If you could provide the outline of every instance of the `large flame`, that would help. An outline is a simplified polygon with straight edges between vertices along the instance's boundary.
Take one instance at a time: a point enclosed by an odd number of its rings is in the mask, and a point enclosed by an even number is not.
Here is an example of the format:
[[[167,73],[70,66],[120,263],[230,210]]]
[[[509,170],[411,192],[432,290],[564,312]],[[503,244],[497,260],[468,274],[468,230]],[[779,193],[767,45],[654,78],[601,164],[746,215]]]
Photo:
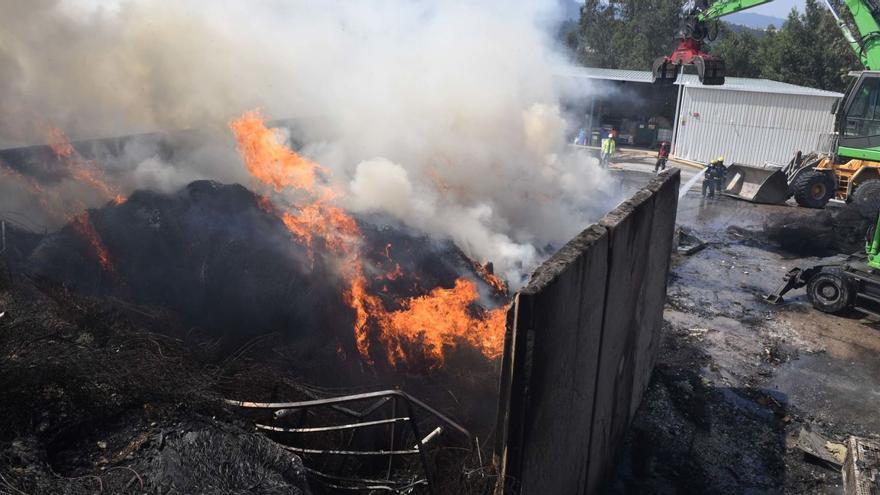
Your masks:
[[[230,123],[246,167],[255,179],[279,192],[291,191],[296,199],[291,207],[281,210],[271,205],[266,197],[260,199],[260,208],[278,215],[297,240],[308,248],[312,256],[318,249],[323,254],[331,254],[337,261],[339,274],[344,283],[343,300],[354,310],[354,335],[359,354],[368,362],[372,362],[372,345],[377,342],[383,345],[382,354],[390,363],[407,360],[407,344],[419,342],[425,354],[438,363],[443,362],[445,348],[463,341],[477,348],[490,359],[501,355],[506,310],[502,308],[489,311],[475,311],[478,295],[476,283],[461,277],[452,288],[436,288],[428,294],[400,302],[400,311],[387,311],[379,297],[372,293],[363,268],[360,251],[362,234],[356,222],[346,211],[335,204],[341,194],[329,185],[329,171],[313,161],[301,156],[281,143],[275,133],[265,125],[265,120],[259,112],[251,111]],[[396,266],[395,270],[384,277],[390,280],[401,276],[400,267]],[[390,258],[388,245],[384,253]]]
[[[70,224],[74,230],[78,233],[89,243],[103,270],[109,273],[115,273],[115,269],[108,250],[99,234],[95,229],[88,212],[87,211],[73,217]]]
[[[466,278],[459,278],[452,289],[436,288],[427,295],[404,301],[402,310],[384,314],[382,324],[386,337],[391,339],[395,344],[393,348],[397,358],[405,358],[399,344],[401,340],[415,341],[421,339],[424,343],[427,354],[441,361],[444,347],[456,344],[460,339],[477,348],[490,358],[496,358],[501,354],[506,313],[504,308],[488,311],[478,319],[471,315],[471,309],[474,302],[479,298],[476,283]]]
[[[103,199],[108,200],[117,205],[126,201],[125,197],[109,185],[101,171],[93,161],[87,160],[80,156],[73,146],[68,137],[61,129],[50,126],[47,131],[48,137],[48,144],[58,158],[65,167],[71,178],[90,187],[99,192]],[[76,215],[69,221],[74,230],[86,239],[102,269],[114,275],[115,271],[109,252],[100,236],[92,224],[88,211]],[[79,205],[76,209],[81,209],[85,205]]]

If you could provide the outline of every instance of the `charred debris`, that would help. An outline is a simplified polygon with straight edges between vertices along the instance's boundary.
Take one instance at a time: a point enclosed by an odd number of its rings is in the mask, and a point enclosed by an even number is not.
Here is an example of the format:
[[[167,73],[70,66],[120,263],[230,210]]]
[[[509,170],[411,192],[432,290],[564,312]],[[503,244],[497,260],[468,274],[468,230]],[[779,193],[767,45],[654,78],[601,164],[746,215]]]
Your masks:
[[[55,233],[34,232],[25,222],[6,221],[0,292],[0,403],[4,404],[0,428],[0,486],[9,492],[96,493],[178,492],[321,493],[345,487],[387,487],[404,492],[432,483],[452,491],[491,484],[486,451],[496,406],[498,361],[464,340],[449,339],[437,355],[426,340],[401,341],[406,360],[393,360],[373,349],[369,366],[362,359],[352,330],[353,316],[344,299],[332,260],[312,255],[295,241],[279,216],[263,207],[264,198],[241,186],[197,180],[172,195],[138,190],[123,200],[81,213]],[[382,217],[358,218],[369,285],[390,312],[400,308],[404,299],[427,295],[435,287],[453,287],[462,276],[476,284],[480,301],[467,309],[474,314],[506,305],[506,291],[485,267],[471,260],[450,242],[436,241]],[[229,399],[288,405],[247,409]],[[389,392],[359,400],[357,394],[378,389]]]

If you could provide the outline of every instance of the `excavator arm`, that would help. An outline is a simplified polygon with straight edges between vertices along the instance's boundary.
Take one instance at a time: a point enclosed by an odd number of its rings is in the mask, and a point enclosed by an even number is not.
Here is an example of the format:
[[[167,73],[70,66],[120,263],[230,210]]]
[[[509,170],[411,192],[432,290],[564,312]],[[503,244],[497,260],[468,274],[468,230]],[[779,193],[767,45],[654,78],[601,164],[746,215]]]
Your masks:
[[[825,0],[826,4],[834,16],[843,34],[867,70],[880,70],[880,24],[878,20],[880,16],[880,0],[845,0],[845,4],[850,13],[857,32],[861,34],[858,38],[854,37],[846,23],[830,4]]]
[[[652,68],[655,83],[673,83],[684,66],[695,66],[700,80],[705,85],[724,85],[725,69],[723,60],[702,51],[703,43],[709,36],[709,23],[725,16],[771,2],[772,0],[717,0],[710,4],[708,0],[697,0],[694,6],[686,15],[678,34],[678,44],[672,55],[655,60]],[[856,29],[860,36],[855,37],[846,22],[835,10],[828,0],[824,0],[826,5],[833,14],[842,33],[865,67],[870,70],[880,68],[880,24],[877,19],[880,18],[880,0],[844,0],[844,4],[849,11]]]
[[[678,34],[678,44],[672,55],[655,60],[652,69],[655,83],[673,83],[684,66],[695,66],[700,80],[704,85],[724,85],[725,69],[723,60],[702,51],[703,41],[709,37],[709,23],[727,15],[768,3],[774,0],[717,0],[710,5],[708,0],[698,0],[684,18]]]

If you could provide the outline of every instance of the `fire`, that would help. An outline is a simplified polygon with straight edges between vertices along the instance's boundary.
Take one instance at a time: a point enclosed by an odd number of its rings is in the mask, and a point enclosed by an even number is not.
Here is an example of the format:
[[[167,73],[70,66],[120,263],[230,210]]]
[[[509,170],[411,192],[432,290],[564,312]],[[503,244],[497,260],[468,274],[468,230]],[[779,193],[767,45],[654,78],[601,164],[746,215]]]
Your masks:
[[[50,126],[48,130],[48,144],[59,160],[63,163],[71,177],[77,181],[87,184],[101,193],[105,199],[112,200],[118,204],[124,202],[125,198],[110,187],[100,171],[93,161],[84,159],[78,154],[67,136],[61,129]]]
[[[404,302],[403,309],[383,315],[382,325],[385,330],[385,336],[395,343],[393,347],[397,358],[405,359],[399,344],[400,340],[415,341],[420,338],[424,341],[427,353],[438,360],[442,360],[444,347],[455,344],[457,340],[462,340],[479,349],[489,358],[496,358],[502,353],[506,313],[506,307],[487,311],[483,318],[474,318],[471,314],[471,306],[479,297],[476,284],[469,279],[459,278],[452,289],[436,288],[427,295],[414,298]]]
[[[313,191],[318,172],[326,172],[320,165],[299,155],[279,142],[275,133],[265,126],[263,116],[257,111],[251,111],[230,123],[230,127],[237,137],[238,147],[248,171],[258,180],[273,187],[277,191],[290,187],[309,191]]]
[[[100,236],[92,223],[88,212],[86,211],[74,217],[71,222],[72,228],[84,238],[89,243],[99,262],[102,269],[109,273],[114,273],[115,270],[108,251]]]
[[[491,262],[484,265],[474,261],[473,265],[476,272],[486,283],[494,288],[499,294],[507,294],[508,290],[506,283],[500,278],[495,275],[494,274],[491,269]]]
[[[329,175],[323,167],[291,150],[279,141],[277,135],[265,125],[263,117],[256,111],[250,111],[229,124],[236,137],[239,151],[248,170],[255,179],[270,186],[277,192],[288,188],[305,194],[306,200],[296,205],[295,211],[281,213],[282,221],[298,240],[312,251],[316,239],[321,239],[329,250],[336,253],[348,251],[360,233],[354,220],[341,209],[332,204],[338,195],[330,187],[316,183],[319,173],[324,176]]]
[[[110,186],[103,176],[102,172],[93,161],[82,158],[75,149],[66,134],[59,128],[49,126],[47,133],[48,144],[71,177],[77,181],[88,185],[99,192],[103,198],[115,205],[122,205],[128,199]],[[70,222],[72,227],[87,240],[99,262],[102,269],[109,273],[115,273],[115,269],[111,260],[109,253],[100,236],[95,229],[87,211],[73,217]],[[76,207],[77,211],[85,206],[80,204]]]
[[[354,331],[357,348],[363,359],[372,363],[371,346],[375,343],[383,344],[388,362],[406,361],[405,344],[409,342],[422,342],[426,355],[441,363],[445,347],[464,340],[490,358],[498,357],[502,350],[506,308],[475,314],[473,310],[479,297],[475,282],[461,277],[452,288],[436,288],[428,294],[400,302],[401,310],[388,312],[377,294],[372,294],[364,269],[360,253],[362,234],[355,220],[346,211],[335,204],[342,195],[329,185],[329,171],[313,161],[301,156],[281,143],[275,133],[266,126],[260,112],[252,111],[229,123],[246,167],[255,179],[279,192],[286,190],[296,193],[294,204],[286,209],[274,208],[264,196],[259,199],[260,208],[277,215],[298,242],[307,247],[313,256],[316,251],[333,256],[337,263],[339,275],[346,287],[343,291],[343,299],[354,312]],[[382,277],[392,280],[404,275],[397,264],[395,270]],[[390,259],[390,244],[385,249],[385,255]]]
[[[46,132],[48,145],[64,168],[69,178],[82,183],[98,191],[102,199],[109,201],[118,206],[128,199],[108,184],[100,170],[93,161],[86,160],[79,156],[65,133],[61,130],[48,125]],[[15,169],[0,160],[0,176],[9,177],[19,182],[39,203],[42,210],[54,219],[73,221],[72,211],[81,211],[87,207],[80,199],[65,197],[51,186],[45,187],[38,180]]]

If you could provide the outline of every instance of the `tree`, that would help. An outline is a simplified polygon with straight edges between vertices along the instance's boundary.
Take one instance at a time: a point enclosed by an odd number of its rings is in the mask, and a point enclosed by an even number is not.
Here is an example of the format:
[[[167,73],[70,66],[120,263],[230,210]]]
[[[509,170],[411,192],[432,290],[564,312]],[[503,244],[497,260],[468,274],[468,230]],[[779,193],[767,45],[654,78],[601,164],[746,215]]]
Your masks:
[[[615,15],[613,2],[606,3],[599,0],[587,0],[582,10],[578,34],[577,60],[584,65],[595,67],[610,68],[617,68],[616,60],[617,56],[611,49],[611,41],[614,29],[618,25],[618,20]]]
[[[725,60],[729,76],[760,77],[801,85],[839,91],[845,88],[845,77],[848,71],[859,67],[858,61],[841,34],[832,15],[815,0],[806,0],[804,12],[792,11],[780,30],[769,27],[764,36],[758,37],[745,30],[736,31],[721,22],[718,40],[708,45],[706,49]],[[682,19],[685,0],[587,0],[582,10],[580,21],[575,31],[567,33],[566,44],[577,53],[576,59],[582,64],[593,67],[648,70],[654,59],[671,53],[676,43],[674,34]],[[837,6],[842,7],[842,0],[832,0]]]
[[[712,54],[724,60],[726,68],[726,73],[730,76],[755,78],[761,76],[761,68],[759,64],[760,43],[758,39],[747,30],[737,32],[724,23],[720,23],[718,41],[712,44],[711,49]]]
[[[818,4],[816,0],[806,0],[804,13],[800,14],[793,10],[779,32],[765,38],[762,53],[763,60],[759,62],[762,77],[800,85],[839,91],[845,89],[846,84],[845,77],[849,71],[859,67],[859,62],[840,32],[835,20],[829,11]]]

